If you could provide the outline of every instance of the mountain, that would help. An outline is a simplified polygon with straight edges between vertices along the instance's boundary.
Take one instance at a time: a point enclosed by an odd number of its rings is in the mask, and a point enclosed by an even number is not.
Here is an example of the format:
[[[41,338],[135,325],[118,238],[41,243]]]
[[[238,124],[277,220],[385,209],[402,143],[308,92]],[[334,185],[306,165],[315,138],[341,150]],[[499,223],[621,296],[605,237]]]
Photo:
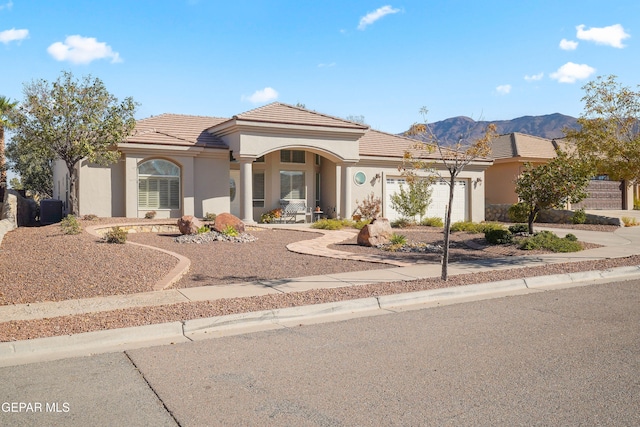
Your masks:
[[[459,116],[428,124],[438,140],[445,144],[453,144],[462,136],[466,137],[467,135],[473,140],[480,138],[483,134],[488,124],[493,123],[496,125],[498,134],[506,134],[516,132],[551,139],[564,137],[563,128],[577,128],[577,120],[573,117],[555,113],[555,114],[536,116],[524,116],[510,120],[490,121],[476,121],[468,117]]]

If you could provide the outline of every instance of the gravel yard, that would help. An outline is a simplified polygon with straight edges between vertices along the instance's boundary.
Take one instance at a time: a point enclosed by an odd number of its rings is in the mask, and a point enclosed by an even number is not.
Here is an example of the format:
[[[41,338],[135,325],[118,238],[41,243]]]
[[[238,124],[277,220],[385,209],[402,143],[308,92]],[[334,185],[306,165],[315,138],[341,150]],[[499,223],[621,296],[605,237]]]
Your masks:
[[[176,263],[174,258],[159,252],[130,245],[114,245],[102,243],[87,233],[73,236],[63,235],[58,224],[44,227],[21,228],[6,235],[0,248],[0,304],[17,304],[149,291]],[[173,321],[268,309],[335,301],[522,277],[598,269],[640,264],[640,256],[621,259],[564,264],[455,276],[444,282],[434,279],[307,291],[297,293],[141,308],[31,321],[12,321],[0,323],[0,341],[19,340]],[[147,233],[130,234],[129,240],[170,250],[188,256],[193,263],[189,272],[176,287],[208,286],[257,280],[384,268],[390,265],[327,258],[291,253],[285,247],[287,243],[316,237],[316,233],[267,229],[251,230],[258,240],[248,243],[213,242],[208,244],[181,244],[174,242],[175,235]],[[487,247],[483,250],[473,249],[463,243],[470,239],[481,245],[481,236],[453,233],[451,260],[471,259],[515,255],[512,248]],[[422,228],[396,230],[410,239],[436,244],[443,239],[441,230]],[[348,241],[333,247],[340,250],[382,252],[373,248],[362,248]],[[114,219],[82,222],[83,227]],[[428,261],[438,262],[440,256],[434,253]],[[395,254],[409,258],[415,254]],[[609,227],[600,231],[612,231],[616,228]]]

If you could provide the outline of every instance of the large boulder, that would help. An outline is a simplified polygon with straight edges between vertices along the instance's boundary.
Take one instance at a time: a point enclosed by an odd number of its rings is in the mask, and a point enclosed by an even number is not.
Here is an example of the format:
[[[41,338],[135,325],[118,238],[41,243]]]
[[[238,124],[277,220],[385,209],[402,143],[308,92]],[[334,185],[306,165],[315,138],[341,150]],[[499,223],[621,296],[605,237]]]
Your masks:
[[[387,218],[376,218],[369,224],[362,228],[357,237],[357,244],[361,246],[376,246],[382,244],[388,243],[393,233],[390,223]]]
[[[187,235],[198,234],[198,230],[203,226],[203,223],[198,219],[190,215],[185,215],[180,218],[177,222],[177,227],[178,225],[179,230],[183,235]]]
[[[235,216],[229,213],[221,213],[216,216],[215,221],[213,228],[216,231],[221,233],[230,226],[234,228],[240,233],[245,233],[245,225],[242,220]]]

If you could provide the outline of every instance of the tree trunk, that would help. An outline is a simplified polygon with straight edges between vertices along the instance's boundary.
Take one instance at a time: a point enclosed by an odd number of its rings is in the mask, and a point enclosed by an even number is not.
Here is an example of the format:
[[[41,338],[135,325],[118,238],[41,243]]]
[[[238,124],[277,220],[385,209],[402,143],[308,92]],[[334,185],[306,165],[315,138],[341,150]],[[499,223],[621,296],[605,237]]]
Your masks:
[[[5,139],[4,126],[0,125],[0,187],[7,187],[6,161],[5,158]]]
[[[533,235],[534,231],[533,230],[533,225],[536,215],[537,217],[538,210],[535,208],[529,212],[528,221],[528,226],[529,234]]]
[[[75,166],[75,164],[68,164],[67,162],[67,166],[69,177],[69,215],[78,215],[79,211],[79,206],[77,194],[77,176]]]
[[[454,194],[454,190],[455,176],[452,175],[450,183],[449,202],[448,201],[446,216],[445,220],[443,253],[442,266],[441,278],[444,282],[448,280],[448,266],[449,252],[450,232],[451,220],[452,206]]]

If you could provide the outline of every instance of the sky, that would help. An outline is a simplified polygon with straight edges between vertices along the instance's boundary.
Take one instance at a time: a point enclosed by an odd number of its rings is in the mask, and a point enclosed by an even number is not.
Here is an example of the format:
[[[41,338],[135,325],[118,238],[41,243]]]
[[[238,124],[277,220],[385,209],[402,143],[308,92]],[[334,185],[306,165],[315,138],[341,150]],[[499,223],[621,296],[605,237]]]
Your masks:
[[[136,114],[138,119],[165,113],[229,117],[275,101],[291,104],[304,104],[308,109],[343,118],[361,116],[372,128],[391,133],[406,131],[413,122],[421,121],[420,108],[427,107],[429,123],[457,116],[467,116],[477,120],[506,120],[528,115],[560,113],[577,117],[583,112],[583,85],[599,76],[616,75],[621,84],[635,88],[640,82],[640,0],[504,0],[382,0],[378,1],[320,0],[223,1],[213,0],[0,0],[0,94],[20,102],[24,85],[42,79],[52,83],[66,70],[78,78],[90,75],[103,81],[107,89],[120,99],[130,96],[140,104]]]

